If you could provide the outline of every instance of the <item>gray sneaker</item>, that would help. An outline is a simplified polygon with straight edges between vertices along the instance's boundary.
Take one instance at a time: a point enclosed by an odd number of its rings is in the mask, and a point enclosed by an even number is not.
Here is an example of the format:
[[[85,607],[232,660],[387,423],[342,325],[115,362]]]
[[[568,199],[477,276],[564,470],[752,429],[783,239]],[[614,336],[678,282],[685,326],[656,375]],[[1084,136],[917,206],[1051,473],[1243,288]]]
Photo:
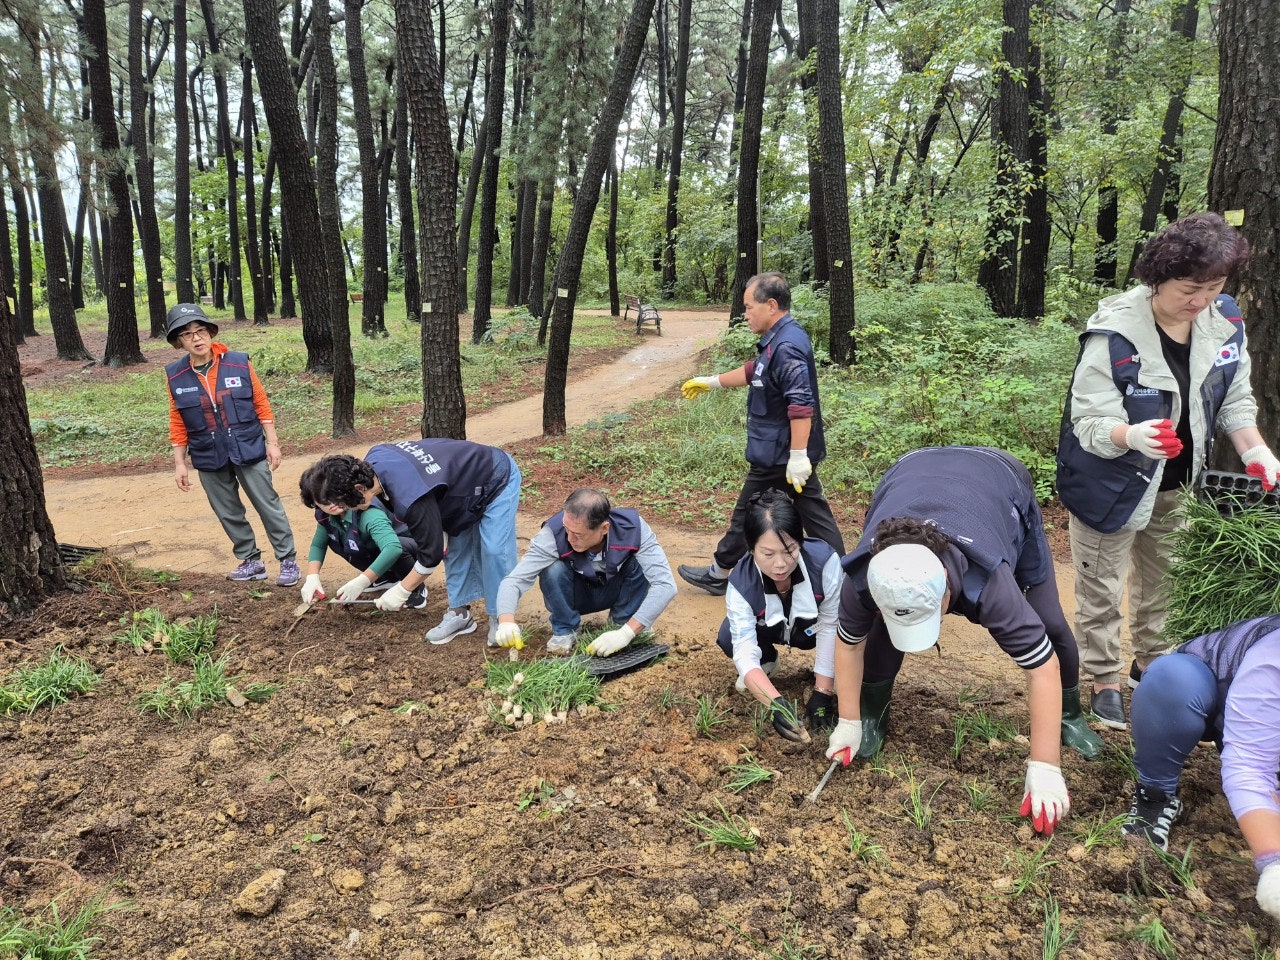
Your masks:
[[[267,576],[265,566],[260,559],[243,560],[235,570],[227,574],[227,580],[241,582],[265,580]]]
[[[440,624],[428,631],[425,638],[430,644],[437,645],[447,644],[457,636],[474,632],[477,626],[469,611],[459,612],[449,609],[445,614]]]

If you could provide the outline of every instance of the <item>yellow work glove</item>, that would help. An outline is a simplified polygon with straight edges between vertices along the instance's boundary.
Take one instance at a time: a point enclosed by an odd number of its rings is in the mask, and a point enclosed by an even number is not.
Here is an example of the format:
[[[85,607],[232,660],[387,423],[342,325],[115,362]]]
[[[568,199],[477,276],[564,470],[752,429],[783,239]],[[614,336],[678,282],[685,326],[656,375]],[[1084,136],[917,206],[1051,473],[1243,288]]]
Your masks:
[[[685,399],[690,400],[694,399],[702,394],[721,387],[719,376],[696,377],[688,380],[680,386],[681,392]]]

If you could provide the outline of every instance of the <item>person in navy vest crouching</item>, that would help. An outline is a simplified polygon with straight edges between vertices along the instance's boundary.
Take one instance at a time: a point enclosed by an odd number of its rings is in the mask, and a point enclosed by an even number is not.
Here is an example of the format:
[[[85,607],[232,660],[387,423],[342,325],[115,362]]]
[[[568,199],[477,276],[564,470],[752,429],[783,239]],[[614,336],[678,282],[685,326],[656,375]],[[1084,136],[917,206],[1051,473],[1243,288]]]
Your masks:
[[[399,611],[440,562],[444,563],[449,606],[440,624],[426,632],[427,642],[440,645],[477,629],[468,605],[482,597],[489,617],[489,646],[496,646],[498,587],[517,561],[516,522],[522,476],[513,458],[501,449],[464,440],[427,438],[374,445],[362,460],[348,455],[329,455],[313,465],[312,497],[317,503],[345,507],[366,506],[378,497],[398,520],[404,523],[413,546],[413,567],[399,582],[392,585],[374,602],[383,611]]]
[[[402,581],[412,570],[417,547],[404,523],[395,519],[378,498],[353,507],[326,503],[316,497],[320,481],[315,464],[302,473],[299,483],[301,499],[306,506],[314,509],[317,526],[309,549],[307,570],[301,591],[302,602],[309,604],[325,599],[326,593],[319,575],[327,554],[331,551],[344,559],[360,572],[338,589],[333,602],[346,603],[359,600],[364,593],[385,590],[393,583]],[[424,611],[426,604],[425,583],[413,590],[405,606]]]
[[[1003,451],[977,446],[926,447],[904,455],[885,473],[874,492],[859,545],[841,561],[846,575],[841,597],[835,674],[839,691],[839,722],[829,739],[828,759],[875,756],[885,737],[893,686],[905,653],[924,652],[938,644],[942,613],[958,614],[988,630],[1002,650],[1024,671],[1028,689],[1030,750],[1021,815],[1031,816],[1036,830],[1049,834],[1071,805],[1060,767],[1060,742],[1091,758],[1099,755],[1103,743],[1084,721],[1079,699],[1077,647],[1060,604],[1052,559],[1031,475],[1023,463]]]
[[[1211,462],[1215,430],[1224,432],[1248,469],[1269,491],[1275,485],[1280,465],[1256,427],[1257,408],[1250,383],[1250,362],[1240,308],[1221,290],[1247,263],[1249,248],[1245,238],[1216,214],[1202,212],[1172,223],[1148,242],[1134,271],[1142,283],[1128,292],[1104,299],[1087,324],[1063,417],[1058,451],[1057,494],[1070,513],[1069,528],[1075,574],[1076,626],[1083,672],[1092,676],[1091,711],[1110,728],[1127,727],[1122,697],[1121,606],[1126,578],[1129,582],[1129,621],[1134,660],[1129,673],[1129,685],[1135,688],[1148,664],[1166,648],[1162,635],[1170,596],[1164,577],[1172,548],[1167,536],[1183,524],[1178,497]]]
[[[804,711],[810,729],[826,731],[835,723],[835,679],[834,654],[837,616],[842,575],[839,554],[824,540],[804,537],[801,515],[789,496],[780,490],[766,490],[751,497],[742,522],[747,551],[730,572],[726,592],[726,617],[719,629],[717,644],[733,661],[738,677],[735,687],[768,706],[775,730],[786,739],[801,742],[806,739],[797,713],[770,680],[779,665],[779,649],[815,650],[813,692]]]
[[[615,628],[600,634],[586,647],[589,654],[608,657],[625,648],[638,633],[651,627],[677,593],[667,557],[650,527],[634,509],[612,507],[606,494],[594,488],[578,488],[567,498],[563,510],[546,521],[519,564],[502,582],[498,594],[497,645],[507,648],[521,643],[521,632],[515,617],[519,599],[538,580],[553,632],[546,649],[554,655],[572,654],[583,614],[608,610]]]
[[[242,488],[262,520],[279,564],[278,586],[294,586],[300,578],[293,535],[282,502],[273,485],[271,471],[280,465],[282,457],[269,400],[246,354],[213,341],[219,326],[209,320],[198,304],[177,304],[167,313],[166,330],[167,341],[186,355],[165,366],[169,397],[169,429],[176,486],[185,493],[190,491],[188,455],[210,504],[232,544],[239,566],[226,576],[233,581],[265,580],[267,573],[239,492]]]
[[[1184,809],[1178,791],[1185,762],[1200,741],[1213,740],[1221,754],[1221,786],[1253,856],[1258,876],[1256,895],[1259,905],[1272,917],[1280,920],[1280,801],[1276,789],[1276,772],[1280,764],[1280,614],[1242,621],[1189,641],[1153,661],[1131,699],[1136,783],[1133,803],[1122,829],[1126,835],[1148,840],[1162,851],[1168,848],[1170,829]]]

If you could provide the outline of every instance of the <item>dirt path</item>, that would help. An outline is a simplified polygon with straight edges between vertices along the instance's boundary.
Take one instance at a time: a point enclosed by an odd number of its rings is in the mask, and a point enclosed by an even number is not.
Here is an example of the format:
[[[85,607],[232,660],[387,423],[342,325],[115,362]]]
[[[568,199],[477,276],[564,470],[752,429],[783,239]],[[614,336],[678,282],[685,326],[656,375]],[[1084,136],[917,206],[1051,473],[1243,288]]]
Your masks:
[[[47,504],[60,542],[109,547],[127,559],[150,568],[215,575],[234,566],[230,546],[197,484],[189,495],[179,492],[168,469],[141,474],[46,480]],[[667,391],[692,373],[692,357],[712,343],[724,324],[722,311],[666,311],[661,338],[649,332],[643,343],[612,363],[593,368],[576,379],[571,368],[565,403],[571,427]],[[542,427],[542,399],[540,395],[497,407],[467,421],[469,439],[500,446],[540,435]],[[947,633],[956,635],[944,649],[970,660],[992,677],[1016,678],[1016,671],[983,633],[957,618],[948,618]],[[693,632],[713,636],[724,613],[723,601],[684,585],[664,617]],[[296,456],[286,460],[275,473],[276,487],[283,495],[300,553],[304,555],[314,521],[296,495],[298,478],[314,457]],[[654,524],[674,569],[677,564],[707,560],[718,534]],[[518,527],[522,543],[535,534],[544,517],[522,511]],[[273,578],[275,571],[268,542],[252,509],[248,510]],[[1065,604],[1071,603],[1070,571],[1059,564],[1058,577]],[[374,443],[393,438],[371,437],[352,444],[344,451],[360,456]],[[533,594],[522,602],[521,616],[539,616],[542,607]],[[442,577],[433,577],[432,590],[443,589]],[[850,544],[857,531],[845,531]]]

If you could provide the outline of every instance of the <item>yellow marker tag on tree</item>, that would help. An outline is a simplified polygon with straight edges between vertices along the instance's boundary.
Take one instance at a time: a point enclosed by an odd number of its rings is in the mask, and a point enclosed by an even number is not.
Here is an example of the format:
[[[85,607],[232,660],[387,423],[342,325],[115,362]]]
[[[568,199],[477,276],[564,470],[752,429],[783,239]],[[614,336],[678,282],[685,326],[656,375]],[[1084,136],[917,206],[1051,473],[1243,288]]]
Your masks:
[[[1224,220],[1230,225],[1235,227],[1239,227],[1243,225],[1245,217],[1245,211],[1242,209],[1228,210],[1223,213]]]

